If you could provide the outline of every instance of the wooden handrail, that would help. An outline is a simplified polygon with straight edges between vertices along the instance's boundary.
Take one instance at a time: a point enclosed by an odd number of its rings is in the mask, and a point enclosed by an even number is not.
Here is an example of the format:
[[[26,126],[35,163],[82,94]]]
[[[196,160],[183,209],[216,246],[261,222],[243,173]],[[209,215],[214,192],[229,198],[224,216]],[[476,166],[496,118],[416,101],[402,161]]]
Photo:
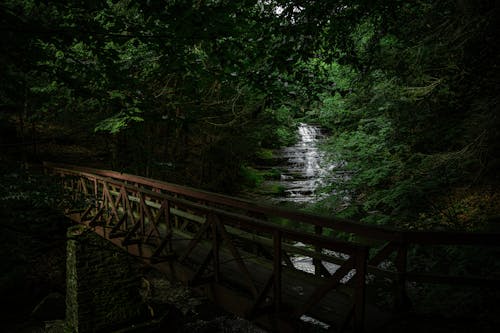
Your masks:
[[[498,246],[500,242],[500,233],[465,232],[447,231],[409,231],[386,226],[377,226],[364,224],[356,221],[335,217],[329,217],[255,202],[222,194],[201,190],[185,186],[119,172],[64,164],[59,164],[44,162],[45,167],[70,171],[77,173],[86,173],[139,184],[152,187],[204,201],[208,203],[220,204],[252,212],[286,218],[316,226],[328,228],[341,232],[351,233],[364,238],[386,241],[397,241],[415,244],[424,244]]]
[[[122,236],[122,246],[142,243],[140,253],[146,251],[150,260],[173,254],[179,264],[185,263],[188,258],[191,266],[194,258],[190,258],[195,248],[203,243],[205,247],[210,244],[211,248],[204,256],[194,274],[186,283],[190,284],[205,281],[201,276],[211,259],[213,265],[211,282],[220,283],[220,262],[219,253],[222,246],[231,253],[241,274],[242,287],[254,297],[253,310],[263,304],[264,297],[272,286],[274,298],[273,302],[276,313],[281,313],[283,273],[282,265],[287,270],[294,270],[289,257],[290,253],[294,253],[292,244],[299,242],[307,244],[313,248],[325,249],[346,254],[349,259],[343,262],[336,262],[340,268],[333,274],[328,273],[316,281],[312,294],[306,298],[304,304],[288,311],[289,315],[296,319],[310,310],[312,306],[319,303],[326,293],[344,284],[341,279],[354,269],[352,277],[355,284],[351,318],[357,331],[361,331],[364,324],[365,270],[369,247],[364,245],[296,229],[253,216],[247,215],[247,211],[227,204],[226,200],[215,201],[205,199],[206,192],[201,195],[194,189],[172,191],[173,186],[159,186],[152,180],[127,177],[119,179],[114,172],[96,172],[92,169],[75,167],[69,168],[48,164],[44,166],[61,175],[63,186],[74,193],[83,193],[94,198],[90,207],[80,214],[76,221],[92,226],[100,226],[100,234],[112,241]],[[258,290],[245,263],[234,242],[242,231],[267,236],[271,245],[272,255],[272,273],[264,289]],[[189,242],[182,251],[165,253],[165,246],[169,246],[172,252],[172,236],[174,232],[177,238],[181,237]],[[166,208],[166,221],[160,223],[166,230],[176,229],[171,233],[160,234],[158,228],[161,215]],[[179,224],[172,225],[172,216],[183,216],[173,211],[175,208],[184,213],[185,219]],[[155,233],[154,237],[150,239],[151,233]],[[87,216],[93,210],[92,217]],[[150,247],[150,251],[143,248]],[[266,261],[269,257],[263,256]],[[326,254],[324,260],[328,261]]]
[[[102,214],[104,206],[111,211],[115,222],[110,233],[118,230],[127,214],[133,221],[133,227],[126,232],[125,242],[133,242],[133,234],[144,228],[145,220],[152,222],[151,212],[146,216],[143,210],[149,211],[148,206],[160,211],[165,208],[169,215],[185,218],[198,224],[200,233],[195,235],[188,251],[181,256],[181,262],[201,239],[201,233],[206,233],[212,228],[212,251],[215,281],[219,281],[219,268],[218,256],[220,237],[225,238],[234,254],[236,250],[229,239],[236,236],[252,243],[252,237],[242,237],[253,232],[260,239],[267,237],[266,242],[274,252],[273,274],[259,294],[249,277],[241,257],[235,255],[253,295],[256,299],[254,306],[258,306],[270,286],[274,285],[275,309],[279,313],[281,305],[281,271],[282,259],[285,252],[293,252],[292,243],[301,242],[310,245],[316,275],[320,277],[330,275],[323,265],[322,260],[333,262],[340,266],[338,275],[353,268],[358,273],[348,283],[354,290],[354,302],[353,315],[356,329],[361,330],[364,315],[365,271],[384,277],[390,276],[393,281],[397,306],[406,306],[406,281],[418,281],[426,283],[465,284],[494,286],[500,284],[500,279],[469,276],[455,276],[407,271],[408,252],[409,246],[417,244],[428,245],[455,245],[500,246],[500,233],[478,233],[439,231],[411,231],[382,226],[373,226],[350,220],[317,215],[296,210],[282,208],[166,182],[113,171],[45,162],[45,167],[67,177],[69,186],[74,190],[81,190],[86,194],[103,195],[100,202],[102,206],[97,214]],[[357,242],[349,242],[325,235],[325,229],[353,234],[363,240],[374,240],[384,244],[374,256],[368,257],[369,247]],[[296,314],[303,312],[320,300],[323,290],[330,290],[340,283],[334,272],[328,283],[318,289],[302,308],[296,309]],[[305,231],[270,222],[266,217],[281,217],[306,226]],[[349,254],[349,259],[329,258],[324,254],[323,249]],[[381,269],[378,265],[387,259],[394,263],[393,271]],[[132,211],[131,202],[140,207],[140,212]],[[164,246],[163,242],[153,253],[160,253]],[[115,208],[121,203],[121,211]],[[201,269],[207,265],[206,259]],[[392,253],[396,257],[390,260]],[[285,244],[284,240],[293,241]]]
[[[225,223],[227,224],[241,227],[241,222],[244,222],[246,227],[252,227],[256,230],[271,233],[278,232],[284,237],[303,242],[310,242],[329,250],[335,250],[351,254],[361,250],[368,250],[367,246],[353,242],[344,241],[324,236],[305,233],[264,220],[228,211],[218,208],[196,203],[185,199],[162,193],[160,193],[145,189],[139,189],[134,186],[112,178],[101,177],[93,175],[86,171],[78,174],[97,179],[101,181],[105,181],[109,184],[119,186],[131,191],[137,191],[159,199],[167,200],[173,203],[194,209],[200,212],[218,214],[216,215],[232,218]]]

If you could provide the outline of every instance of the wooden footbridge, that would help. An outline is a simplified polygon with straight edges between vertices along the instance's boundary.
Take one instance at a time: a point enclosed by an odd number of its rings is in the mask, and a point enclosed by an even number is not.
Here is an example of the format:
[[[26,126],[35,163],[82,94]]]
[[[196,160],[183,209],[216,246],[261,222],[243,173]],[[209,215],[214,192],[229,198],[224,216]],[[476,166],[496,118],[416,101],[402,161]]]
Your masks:
[[[366,301],[371,291],[373,278],[381,277],[390,283],[396,305],[401,308],[408,304],[406,289],[408,281],[454,284],[498,284],[498,280],[474,277],[453,276],[407,271],[408,250],[412,246],[422,244],[448,244],[490,246],[500,246],[500,234],[477,234],[453,232],[413,232],[368,225],[332,217],[323,217],[293,210],[289,210],[142,177],[112,171],[58,164],[45,163],[46,170],[59,176],[63,185],[80,205],[80,210],[71,209],[66,213],[76,221],[90,227],[98,234],[163,272],[171,279],[181,281],[207,296],[226,309],[275,331],[293,331],[306,316],[327,324],[331,331],[377,331],[392,317]],[[314,273],[299,270],[293,262],[297,255],[312,260]],[[340,241],[339,234],[349,237],[355,241]]]

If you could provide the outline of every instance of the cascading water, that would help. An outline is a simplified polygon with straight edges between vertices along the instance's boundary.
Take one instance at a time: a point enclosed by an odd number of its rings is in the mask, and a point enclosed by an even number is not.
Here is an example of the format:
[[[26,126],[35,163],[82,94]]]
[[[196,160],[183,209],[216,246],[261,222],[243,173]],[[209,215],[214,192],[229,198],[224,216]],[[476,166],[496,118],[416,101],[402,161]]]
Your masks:
[[[282,195],[278,197],[273,196],[271,200],[275,202],[301,204],[314,203],[323,196],[317,193],[318,188],[328,182],[345,180],[346,173],[341,170],[345,163],[341,162],[330,162],[328,167],[324,167],[324,155],[318,146],[325,137],[319,126],[304,123],[300,123],[298,127],[298,141],[295,145],[283,148],[274,152],[274,158],[277,162],[265,165],[259,169],[270,170],[280,170],[280,179],[267,180],[264,184],[268,187],[279,186],[283,188]],[[297,255],[289,257],[296,269],[313,274],[315,270],[312,257]],[[325,268],[332,274],[338,269],[339,265],[326,261],[322,261]],[[335,256],[344,259],[348,259],[344,254],[324,249],[323,254],[330,256]],[[308,316],[301,316],[302,320],[321,325],[324,324]],[[351,271],[344,277],[343,281],[349,280],[355,272]],[[299,247],[305,247],[303,243],[298,242],[293,245]],[[269,199],[269,192],[259,197]]]
[[[318,144],[324,137],[319,127],[314,125],[300,123],[298,128],[299,140],[297,144],[293,146],[284,148],[277,154],[286,160],[286,164],[279,166],[282,171],[280,184],[284,189],[285,196],[280,198],[279,201],[302,203],[313,202],[317,199],[315,191],[321,183],[326,170],[321,167],[321,163],[322,155],[318,148]]]
[[[317,126],[303,123],[300,123],[298,129],[299,139],[296,145],[281,149],[277,154],[287,162],[279,166],[281,171],[282,170],[280,184],[284,189],[285,196],[278,199],[281,202],[306,203],[313,203],[322,197],[316,191],[320,185],[324,185],[326,179],[333,179],[327,175],[343,163],[334,163],[327,168],[324,167],[323,162],[324,157],[318,145],[324,138],[321,128]],[[290,258],[296,269],[313,274],[315,271],[315,267],[313,263],[313,258],[306,256],[297,255]],[[301,320],[328,328],[328,325],[308,316],[302,316]],[[322,261],[325,268],[332,274],[339,268],[339,265],[324,261]],[[323,254],[331,256],[341,257],[346,260],[345,255],[333,251],[323,250]],[[344,283],[351,278],[354,273],[352,270],[343,280]],[[300,247],[306,246],[299,242],[293,246]]]

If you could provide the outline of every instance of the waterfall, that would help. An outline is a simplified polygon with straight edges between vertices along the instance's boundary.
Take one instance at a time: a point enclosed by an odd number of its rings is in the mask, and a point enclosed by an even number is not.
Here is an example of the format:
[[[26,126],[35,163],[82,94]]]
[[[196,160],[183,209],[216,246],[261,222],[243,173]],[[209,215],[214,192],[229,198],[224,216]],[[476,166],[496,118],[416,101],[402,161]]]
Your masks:
[[[279,199],[279,201],[286,201],[302,203],[305,202],[314,202],[316,198],[315,192],[317,188],[321,183],[322,177],[326,171],[321,166],[322,155],[318,148],[318,144],[324,137],[319,127],[314,125],[300,123],[298,129],[299,141],[294,146],[283,148],[279,154],[286,159],[287,163],[281,166],[283,171],[280,184],[284,187],[285,197]]]

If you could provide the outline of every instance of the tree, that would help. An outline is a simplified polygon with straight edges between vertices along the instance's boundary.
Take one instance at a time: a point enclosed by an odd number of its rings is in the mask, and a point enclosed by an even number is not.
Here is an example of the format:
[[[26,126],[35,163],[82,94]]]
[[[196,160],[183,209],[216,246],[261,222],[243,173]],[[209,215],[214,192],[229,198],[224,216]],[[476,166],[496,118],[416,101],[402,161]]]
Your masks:
[[[429,224],[445,224],[457,228],[469,228],[471,219],[484,224],[485,215],[492,215],[499,207],[480,214],[474,207],[454,209],[470,200],[450,189],[462,187],[472,188],[469,193],[475,193],[474,187],[485,187],[498,181],[493,170],[498,160],[497,133],[490,127],[498,125],[495,107],[498,72],[494,64],[498,59],[498,47],[491,42],[495,36],[496,8],[493,3],[483,3],[478,7],[463,1],[459,7],[454,1],[441,2],[419,1],[411,3],[395,2],[391,6],[376,2],[371,13],[358,21],[342,53],[355,60],[345,64],[339,56],[329,72],[333,84],[350,78],[349,82],[340,84],[345,88],[331,94],[324,94],[317,114],[320,120],[336,134],[332,140],[331,150],[336,158],[346,160],[354,173],[348,184],[354,196],[349,214],[379,223],[397,221],[412,224],[419,221]],[[456,212],[448,214],[452,207]]]

